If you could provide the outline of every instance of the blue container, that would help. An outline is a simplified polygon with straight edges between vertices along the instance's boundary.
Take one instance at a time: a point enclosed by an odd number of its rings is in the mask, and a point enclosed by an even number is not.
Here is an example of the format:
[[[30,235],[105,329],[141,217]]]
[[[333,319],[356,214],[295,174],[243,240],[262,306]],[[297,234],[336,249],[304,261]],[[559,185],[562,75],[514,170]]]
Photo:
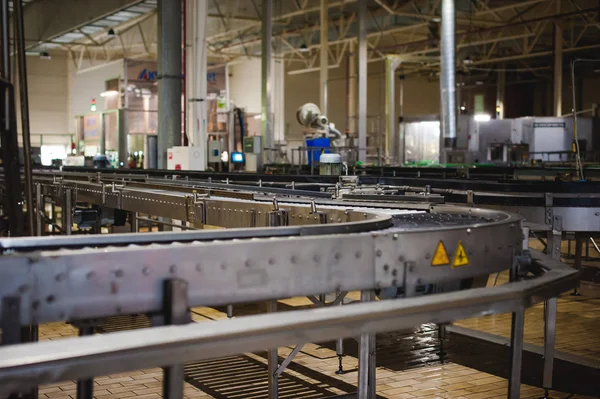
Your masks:
[[[308,159],[308,165],[312,165],[314,161],[315,163],[319,161],[321,153],[331,153],[330,146],[331,148],[331,140],[328,138],[316,138],[314,139],[307,139],[306,143]]]

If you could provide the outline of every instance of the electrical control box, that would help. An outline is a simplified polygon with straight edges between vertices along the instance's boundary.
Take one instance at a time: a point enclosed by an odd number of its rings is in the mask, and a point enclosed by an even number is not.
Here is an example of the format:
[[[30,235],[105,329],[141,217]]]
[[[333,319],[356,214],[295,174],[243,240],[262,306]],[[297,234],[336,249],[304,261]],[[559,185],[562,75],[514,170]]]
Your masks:
[[[203,149],[200,147],[181,146],[179,147],[172,147],[167,150],[167,168],[171,170],[198,170],[202,171],[206,169],[205,161],[206,159]]]
[[[221,161],[222,146],[220,141],[216,140],[210,140],[212,141],[208,141],[208,162],[211,163],[220,163]]]
[[[252,136],[248,137],[245,137],[243,143],[243,150],[245,157],[245,170],[248,172],[258,172],[262,170],[263,166],[263,153],[262,136]]]

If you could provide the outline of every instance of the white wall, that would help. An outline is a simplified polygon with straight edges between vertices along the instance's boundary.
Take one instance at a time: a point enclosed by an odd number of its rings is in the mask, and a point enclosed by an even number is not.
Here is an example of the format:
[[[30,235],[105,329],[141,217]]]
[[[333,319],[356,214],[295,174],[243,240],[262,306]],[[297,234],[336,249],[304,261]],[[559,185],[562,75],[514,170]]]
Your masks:
[[[71,99],[70,110],[72,116],[84,115],[90,113],[90,106],[92,98],[96,98],[97,111],[103,111],[106,109],[105,104],[105,99],[99,95],[105,91],[105,81],[124,76],[124,68],[122,59],[112,63],[82,72],[73,71],[71,75]]]
[[[26,56],[28,84],[28,92],[31,140],[33,146],[39,146],[40,134],[50,135],[71,133],[74,129],[69,122],[68,113],[69,106],[68,99],[68,58],[64,55],[53,54],[52,59],[48,60],[42,59],[37,56]],[[16,96],[17,124],[19,135],[19,143],[21,143],[21,112],[19,86],[15,87]],[[49,136],[44,142],[69,141],[68,137],[61,139],[56,136]]]

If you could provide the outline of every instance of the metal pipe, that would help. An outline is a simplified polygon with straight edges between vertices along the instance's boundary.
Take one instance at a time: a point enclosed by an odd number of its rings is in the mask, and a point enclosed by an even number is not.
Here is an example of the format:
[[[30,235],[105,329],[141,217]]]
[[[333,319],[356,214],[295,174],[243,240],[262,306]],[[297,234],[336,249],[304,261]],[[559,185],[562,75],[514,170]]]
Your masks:
[[[187,50],[188,46],[187,39],[187,12],[188,4],[187,0],[181,0],[182,4],[182,26],[183,42],[182,67],[183,109],[183,121],[182,142],[184,146],[189,146],[189,141],[187,133],[187,124],[188,126],[187,113],[188,108],[187,99],[187,87],[188,89],[187,80]]]
[[[263,0],[262,15],[261,69],[262,77],[262,90],[261,113],[263,145],[269,148],[273,148],[273,131],[272,108],[272,30],[273,0]],[[271,152],[267,152],[267,162],[271,162]]]
[[[455,7],[454,0],[442,0],[441,37],[441,56],[440,60],[441,64],[440,82],[441,88],[441,120],[442,134],[445,148],[454,148],[456,143],[456,86],[455,81],[456,67],[455,58],[456,54],[455,35],[456,31],[455,26]]]
[[[348,133],[355,134],[357,133],[357,121],[356,117],[357,107],[356,101],[357,97],[356,92],[357,94],[357,61],[355,44],[352,40],[349,44],[348,57],[348,97],[347,101],[348,113],[348,126],[347,124]]]
[[[158,109],[158,168],[167,169],[167,149],[172,147],[181,145],[181,44],[182,35],[181,30],[181,1],[158,0],[158,52],[159,56],[158,75],[159,98]]]
[[[29,116],[28,90],[24,32],[23,11],[22,0],[15,0],[13,3],[16,20],[16,27],[18,54],[19,76],[21,110],[23,147],[25,182],[25,196],[27,207],[27,218],[29,235],[35,236],[34,217],[34,201],[31,156],[30,129]]]
[[[562,66],[563,56],[563,44],[562,21],[556,20],[554,24],[554,101],[554,115],[559,117],[562,113],[562,80],[563,70]],[[556,6],[557,14],[560,15],[561,11],[561,6],[562,0],[556,0]]]
[[[329,29],[328,24],[328,0],[321,0],[320,4],[321,8],[320,13],[320,108],[323,114],[328,115],[327,102],[328,66],[329,49],[328,38],[328,33]]]
[[[387,117],[386,136],[385,149],[385,156],[394,160],[396,159],[398,144],[396,130],[395,101],[395,72],[401,62],[399,58],[395,56],[387,56],[385,62],[385,73],[386,85],[385,96],[386,98],[385,105]]]
[[[367,45],[367,1],[359,1],[358,9],[359,19],[358,44],[358,106],[358,162],[366,162],[367,130]]]

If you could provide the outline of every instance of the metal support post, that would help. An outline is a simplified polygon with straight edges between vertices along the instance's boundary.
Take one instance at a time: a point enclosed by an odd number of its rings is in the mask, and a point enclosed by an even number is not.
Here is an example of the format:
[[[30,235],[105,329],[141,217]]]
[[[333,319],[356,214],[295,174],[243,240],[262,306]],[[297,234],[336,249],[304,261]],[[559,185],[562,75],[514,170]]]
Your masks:
[[[158,168],[167,169],[167,149],[172,147],[181,145],[182,116],[181,107],[181,95],[182,89],[181,66],[182,18],[181,1],[158,0],[158,52],[159,56],[158,77],[159,96],[158,113]]]
[[[441,69],[440,76],[441,98],[441,128],[443,140],[443,148],[454,148],[456,145],[456,131],[457,127],[456,120],[457,111],[456,102],[456,86],[455,82],[456,70],[456,50],[455,37],[456,31],[455,26],[456,20],[455,5],[454,0],[442,0],[441,23]]]
[[[67,235],[71,235],[72,231],[73,218],[72,199],[72,193],[71,189],[65,189],[65,193],[64,204],[62,211],[62,229],[63,233]]]
[[[583,239],[582,235],[579,233],[575,233],[575,252],[574,265],[575,269],[579,270],[581,269],[582,261]],[[571,295],[575,296],[579,296],[580,294],[578,291],[579,285],[579,281],[573,292]]]
[[[278,399],[278,376],[276,373],[279,367],[278,364],[278,348],[269,348],[268,351],[268,399]],[[267,302],[267,313],[273,313],[277,311],[277,303],[276,299],[271,301]]]
[[[553,376],[553,370],[555,350],[556,321],[557,313],[557,298],[555,297],[547,300],[544,305],[544,355],[543,378],[543,382],[542,386],[545,390],[545,398],[549,398],[549,394],[548,391],[552,388]]]
[[[358,390],[358,399],[376,399],[376,384],[375,345],[375,334],[363,334],[360,338],[359,361]],[[361,291],[361,301],[364,302],[372,301],[374,298],[373,291]]]
[[[554,116],[562,116],[562,98],[563,64],[563,43],[562,20],[558,19],[554,21],[554,80],[553,78],[554,86]],[[557,15],[561,15],[561,4],[564,0],[556,0],[556,11]]]
[[[343,338],[338,338],[336,341],[336,354],[338,357],[338,369],[335,374],[344,374],[343,365],[344,349]],[[334,302],[338,300],[338,298],[340,298],[338,307],[343,305],[343,298],[344,298],[346,294],[345,292],[340,292],[342,293],[338,293],[338,297],[334,300]]]
[[[504,119],[504,114],[505,106],[504,108],[505,98],[506,74],[505,64],[501,64],[501,69],[497,73],[497,80],[496,103],[496,119]]]
[[[358,1],[359,26],[358,35],[358,162],[366,162],[367,148],[367,59],[368,55],[367,50],[367,1]]]
[[[510,337],[511,347],[511,361],[509,377],[508,394],[509,399],[520,399],[520,389],[522,366],[523,338],[524,328],[524,320],[525,310],[522,306],[520,309],[512,313],[511,338]],[[510,271],[510,281],[514,282],[518,280],[519,266],[515,258]]]
[[[328,99],[327,95],[328,75],[328,59],[329,55],[328,34],[329,30],[328,23],[328,0],[320,0],[320,109],[323,114],[328,115]]]
[[[397,122],[395,114],[395,72],[401,62],[398,56],[388,55],[385,60],[386,88],[386,100],[385,105],[387,117],[386,135],[385,152],[385,156],[393,161],[397,158],[399,146],[398,145],[398,135],[396,131]]]
[[[263,145],[269,149],[273,148],[273,126],[272,103],[272,28],[273,6],[273,0],[263,0],[262,13],[262,36],[261,59],[262,87],[261,117],[262,127]],[[267,151],[267,162],[271,164],[271,151]]]
[[[22,236],[24,231],[21,198],[22,191],[18,155],[18,147],[16,121],[16,113],[14,107],[14,89],[10,82],[11,77],[10,66],[10,49],[8,0],[0,0],[0,76],[2,80],[0,88],[0,133],[2,164],[5,173],[5,198],[3,206],[4,212],[7,216],[11,236]]]
[[[131,232],[133,233],[137,233],[139,230],[139,220],[138,213],[136,212],[131,212],[130,215],[130,222]]]
[[[165,325],[182,325],[190,322],[190,316],[188,302],[188,283],[180,279],[169,279],[164,282],[164,298],[163,308]],[[170,399],[183,399],[184,377],[184,364],[176,364],[163,368],[163,397]]]
[[[233,316],[233,305],[230,304],[229,306],[228,304],[226,308],[227,316],[230,320]]]
[[[17,42],[18,50],[19,82],[20,93],[22,130],[23,152],[24,155],[23,160],[25,179],[25,195],[27,210],[28,234],[34,236],[36,232],[34,225],[34,201],[31,156],[28,91],[25,44],[22,0],[13,0],[13,5],[15,13]]]
[[[44,232],[45,207],[45,199],[42,192],[42,187],[40,183],[36,183],[36,200],[35,204],[36,216],[36,236],[42,236]]]
[[[82,380],[78,380],[76,390],[76,399],[93,399],[93,391],[94,383],[93,378]],[[87,325],[79,328],[79,336],[89,336],[94,334],[94,329],[92,325]]]

